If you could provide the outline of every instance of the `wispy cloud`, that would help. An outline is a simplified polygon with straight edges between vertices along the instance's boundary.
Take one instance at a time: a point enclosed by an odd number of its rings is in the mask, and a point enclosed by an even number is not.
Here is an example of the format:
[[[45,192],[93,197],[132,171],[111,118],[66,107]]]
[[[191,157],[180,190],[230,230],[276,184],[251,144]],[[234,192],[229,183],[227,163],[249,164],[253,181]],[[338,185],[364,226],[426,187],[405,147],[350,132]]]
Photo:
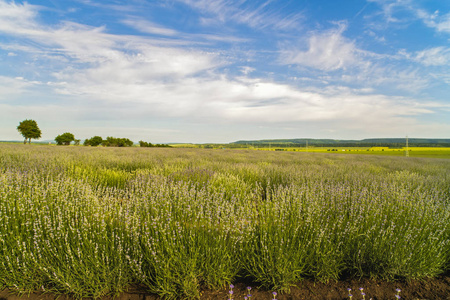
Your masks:
[[[435,48],[431,48],[421,51],[417,52],[417,53],[413,58],[414,60],[419,62],[425,65],[426,66],[449,66],[450,64],[450,48],[442,47],[433,47]]]
[[[64,22],[54,27],[45,27],[36,21],[33,7],[26,5],[7,4],[0,2],[10,13],[8,17],[0,16],[0,32],[19,38],[30,40],[38,47],[40,52],[46,52],[46,55],[58,57],[63,55],[80,63],[88,63],[87,67],[95,65],[97,75],[101,75],[103,72],[111,77],[118,76],[123,76],[132,69],[143,81],[149,76],[162,76],[166,75],[177,76],[184,76],[218,66],[221,62],[214,62],[214,54],[208,54],[201,51],[180,49],[160,46],[160,42],[150,39],[119,35],[107,34],[104,27],[94,27],[72,22]],[[35,48],[19,46],[11,48],[24,51],[34,51]],[[164,33],[175,34],[175,31],[168,31]],[[118,73],[114,70],[123,70]],[[64,72],[59,72],[59,77]]]
[[[234,22],[247,25],[253,28],[260,29],[264,29],[270,27],[281,30],[297,28],[299,27],[304,16],[302,12],[292,13],[287,15],[282,13],[279,8],[273,8],[272,5],[273,0],[268,0],[258,4],[252,1],[240,0],[177,0],[196,9],[203,14],[202,21],[204,24]]]
[[[436,66],[446,66],[450,61],[450,54],[449,49],[442,47],[437,47],[411,53],[400,51],[396,54],[382,54],[359,48],[355,41],[343,36],[347,28],[347,22],[338,22],[335,27],[326,31],[311,31],[307,39],[302,39],[295,45],[281,45],[279,61],[282,64],[294,65],[303,70],[307,70],[316,77],[317,71],[321,73],[328,84],[359,84],[366,87],[388,87],[395,90],[401,90],[416,93],[430,86],[430,82],[436,79],[423,67]],[[413,62],[420,64],[411,64]]]
[[[160,26],[147,20],[135,18],[130,18],[122,21],[122,23],[123,23],[136,29],[140,31],[140,32],[159,35],[168,36],[173,36],[178,35],[177,31],[172,29]]]
[[[160,25],[141,18],[130,17],[121,21],[122,23],[135,29],[142,33],[146,33],[152,35],[157,35],[162,36],[188,44],[201,44],[205,45],[214,43],[215,42],[223,42],[236,43],[247,42],[248,39],[241,38],[233,36],[221,34],[202,34],[198,33],[194,34],[190,33],[182,32],[169,28]]]
[[[420,6],[417,2],[410,0],[367,0],[370,2],[374,2],[380,5],[387,22],[392,23],[400,23],[411,22],[412,20],[419,19],[427,26],[434,29],[439,32],[450,33],[450,12],[442,14],[438,9],[430,12]],[[405,16],[400,14],[405,12],[409,13]]]
[[[23,79],[25,78],[19,77],[13,78],[5,76],[0,76],[0,102],[11,102],[15,100],[19,96],[29,93],[29,89],[37,84],[41,84],[38,82],[34,82]]]
[[[432,13],[430,13],[422,9],[417,9],[416,8],[415,13],[427,26],[435,29],[439,32],[441,32],[450,33],[450,13],[447,13],[443,15],[440,14],[439,10],[437,10]]]
[[[340,22],[337,27],[324,32],[312,32],[307,42],[308,44],[306,51],[300,50],[294,47],[282,50],[280,61],[285,64],[294,64],[313,68],[325,71],[330,71],[352,67],[363,64],[362,55],[362,51],[359,51],[354,42],[344,37],[342,33],[346,30],[347,26],[345,22]]]

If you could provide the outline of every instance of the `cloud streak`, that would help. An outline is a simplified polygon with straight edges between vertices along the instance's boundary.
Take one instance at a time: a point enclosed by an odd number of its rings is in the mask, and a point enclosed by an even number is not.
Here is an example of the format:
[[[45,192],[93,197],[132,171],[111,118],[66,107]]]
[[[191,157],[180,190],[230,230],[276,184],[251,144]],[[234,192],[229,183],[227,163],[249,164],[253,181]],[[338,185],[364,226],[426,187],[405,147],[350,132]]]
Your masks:
[[[202,19],[203,24],[207,25],[210,24],[233,22],[247,25],[247,26],[261,30],[269,27],[280,30],[290,29],[299,27],[304,16],[302,12],[285,15],[282,14],[279,9],[272,8],[272,1],[265,1],[260,4],[256,5],[252,1],[232,0],[177,0],[191,7],[200,11],[205,15]]]
[[[410,0],[367,0],[370,2],[374,2],[381,6],[387,22],[391,23],[395,23],[410,22],[411,18],[420,20],[427,26],[434,29],[439,32],[446,33],[450,33],[450,13],[441,14],[438,9],[430,12],[423,8],[418,5],[417,2]],[[400,13],[407,12],[409,13],[409,17],[401,16],[400,18]]]

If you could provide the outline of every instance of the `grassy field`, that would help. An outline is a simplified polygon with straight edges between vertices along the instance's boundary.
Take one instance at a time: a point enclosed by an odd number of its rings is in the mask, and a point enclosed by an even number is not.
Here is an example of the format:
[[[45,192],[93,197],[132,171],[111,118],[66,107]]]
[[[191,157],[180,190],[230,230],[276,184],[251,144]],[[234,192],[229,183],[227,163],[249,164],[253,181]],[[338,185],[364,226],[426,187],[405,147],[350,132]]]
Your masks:
[[[207,148],[223,150],[226,149],[230,150],[231,149],[269,151],[299,152],[316,153],[347,154],[378,155],[401,156],[406,156],[407,151],[405,147],[401,148],[379,147],[323,147],[309,146],[308,148],[304,147],[278,147],[274,146],[270,147],[263,147],[253,146],[250,144],[246,145],[241,145],[241,148],[231,148],[225,144],[221,145],[209,144],[205,145],[193,144],[173,144],[172,147],[179,148]],[[447,158],[448,160],[450,157],[450,148],[442,147],[408,147],[408,151],[409,157]]]
[[[271,289],[284,291],[303,278],[312,278],[323,281],[338,280],[343,276],[367,277],[383,279],[411,279],[432,277],[450,270],[450,160],[442,159],[369,155],[341,155],[278,151],[130,148],[67,147],[2,144],[0,148],[0,288],[10,288],[21,292],[43,290],[69,294],[79,298],[117,294],[131,286],[140,286],[153,293],[170,298],[182,297],[197,298],[203,288],[217,289],[244,278]]]
[[[249,148],[253,150],[274,151],[286,151],[299,152],[320,153],[343,154],[379,155],[402,156],[406,156],[406,148],[399,149],[386,147],[322,147],[297,148],[291,147],[282,148],[280,147],[273,147],[271,148]],[[445,158],[450,159],[450,148],[440,147],[408,147],[408,153],[409,157]]]

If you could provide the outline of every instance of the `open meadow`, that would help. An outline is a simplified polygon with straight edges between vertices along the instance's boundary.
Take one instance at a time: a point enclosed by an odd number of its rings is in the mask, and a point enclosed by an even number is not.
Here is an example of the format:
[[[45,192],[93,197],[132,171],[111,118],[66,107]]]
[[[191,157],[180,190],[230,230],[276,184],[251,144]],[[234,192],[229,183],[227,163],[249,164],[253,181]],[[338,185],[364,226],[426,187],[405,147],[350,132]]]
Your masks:
[[[450,159],[369,155],[343,155],[281,151],[137,148],[65,147],[12,144],[0,144],[0,290],[7,288],[19,292],[42,291],[65,294],[78,298],[116,295],[132,287],[168,298],[199,298],[203,290],[222,290],[232,283],[242,282],[281,293],[289,293],[292,286],[305,279],[323,282],[338,281],[343,278],[370,278],[378,280],[408,280],[432,278],[450,272]]]

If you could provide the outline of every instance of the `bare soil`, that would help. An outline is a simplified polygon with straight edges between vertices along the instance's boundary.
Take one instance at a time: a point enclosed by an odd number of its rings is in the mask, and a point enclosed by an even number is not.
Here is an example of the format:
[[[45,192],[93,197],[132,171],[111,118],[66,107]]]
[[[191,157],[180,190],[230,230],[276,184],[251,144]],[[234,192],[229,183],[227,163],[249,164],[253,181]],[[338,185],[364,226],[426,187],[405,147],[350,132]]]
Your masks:
[[[293,299],[298,300],[342,300],[349,299],[347,289],[351,287],[353,296],[352,300],[356,300],[363,299],[359,290],[360,287],[364,288],[365,296],[365,300],[396,300],[395,294],[397,288],[401,289],[400,295],[401,299],[416,300],[450,300],[450,275],[446,275],[431,279],[408,281],[398,281],[392,282],[364,279],[359,280],[351,279],[335,282],[330,282],[326,284],[309,280],[304,280],[291,288],[290,294],[278,294],[275,299],[282,300],[289,300]],[[5,290],[0,292],[0,300],[52,300],[56,299],[63,300],[72,300],[71,296],[65,295],[45,294],[38,292],[20,296],[10,290]],[[148,294],[141,290],[137,289],[130,290],[126,293],[124,293],[114,298],[105,296],[103,300],[159,300],[160,298],[154,295]],[[229,298],[228,288],[217,291],[206,290],[202,292],[201,300],[225,300]],[[251,300],[268,300],[273,299],[272,291],[260,289],[252,285]],[[247,283],[236,283],[233,292],[233,300],[243,299],[247,294]]]

